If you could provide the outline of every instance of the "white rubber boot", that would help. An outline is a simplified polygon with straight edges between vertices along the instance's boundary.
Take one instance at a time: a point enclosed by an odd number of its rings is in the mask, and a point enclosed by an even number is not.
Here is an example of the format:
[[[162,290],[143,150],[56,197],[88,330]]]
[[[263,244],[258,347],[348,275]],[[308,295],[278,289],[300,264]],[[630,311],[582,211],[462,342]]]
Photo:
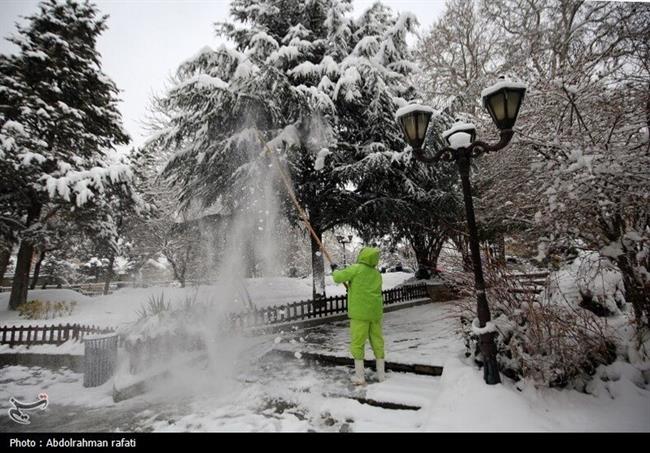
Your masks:
[[[377,359],[376,361],[377,377],[379,382],[383,382],[385,379],[385,360],[383,359]]]
[[[355,367],[355,374],[352,379],[353,384],[358,385],[365,385],[366,383],[365,379],[364,360],[356,360],[354,361]]]

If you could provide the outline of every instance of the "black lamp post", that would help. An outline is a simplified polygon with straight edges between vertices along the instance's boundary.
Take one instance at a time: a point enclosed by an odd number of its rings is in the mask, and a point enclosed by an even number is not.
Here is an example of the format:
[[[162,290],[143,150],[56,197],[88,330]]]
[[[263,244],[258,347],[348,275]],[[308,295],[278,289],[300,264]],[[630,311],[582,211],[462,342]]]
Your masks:
[[[345,236],[340,235],[336,236],[338,242],[342,244],[343,248],[343,265],[346,266],[346,244],[348,244],[352,242],[352,235],[348,235],[346,240]]]
[[[427,163],[435,163],[440,160],[456,162],[461,177],[472,258],[477,302],[477,315],[480,329],[484,328],[491,318],[485,290],[485,283],[482,268],[477,228],[473,205],[470,177],[470,169],[471,159],[484,153],[499,150],[508,145],[513,135],[513,130],[526,90],[525,85],[502,80],[482,92],[483,103],[500,132],[500,141],[492,145],[475,139],[476,131],[472,124],[457,122],[453,127],[441,134],[448,144],[433,157],[425,156],[422,146],[425,140],[427,127],[431,117],[435,113],[429,106],[411,105],[397,111],[397,119],[408,143],[413,149],[414,156],[420,161]],[[495,332],[487,330],[480,334],[480,348],[484,362],[484,379],[487,384],[496,384],[501,382],[496,358]]]

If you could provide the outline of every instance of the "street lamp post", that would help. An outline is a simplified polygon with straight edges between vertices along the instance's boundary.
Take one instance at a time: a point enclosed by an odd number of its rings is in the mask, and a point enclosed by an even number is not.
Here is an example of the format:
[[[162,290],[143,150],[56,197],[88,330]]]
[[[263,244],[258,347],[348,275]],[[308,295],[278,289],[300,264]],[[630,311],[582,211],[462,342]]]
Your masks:
[[[496,357],[495,333],[490,327],[486,327],[491,318],[485,290],[485,282],[483,274],[477,228],[474,211],[470,175],[471,159],[488,152],[497,151],[508,145],[513,136],[513,130],[526,90],[525,85],[502,80],[482,92],[483,103],[500,132],[500,140],[495,145],[476,140],[476,129],[472,124],[458,122],[450,129],[441,134],[449,146],[442,148],[434,157],[425,156],[423,146],[429,122],[435,112],[429,107],[417,105],[410,105],[399,110],[396,115],[407,142],[412,148],[415,159],[427,163],[436,163],[441,160],[456,162],[461,178],[473,266],[477,304],[478,327],[480,348],[484,363],[484,379],[487,384],[496,384],[501,382]]]
[[[340,235],[336,236],[338,242],[343,245],[343,265],[346,266],[346,244],[348,244],[352,242],[352,235],[348,235],[346,240],[345,236]]]

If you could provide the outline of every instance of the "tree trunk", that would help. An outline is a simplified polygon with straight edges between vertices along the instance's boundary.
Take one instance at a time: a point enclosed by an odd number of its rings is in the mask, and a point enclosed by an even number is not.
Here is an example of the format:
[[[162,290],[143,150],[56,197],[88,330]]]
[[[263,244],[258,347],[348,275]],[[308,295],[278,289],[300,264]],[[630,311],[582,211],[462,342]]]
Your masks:
[[[176,281],[181,281],[180,276],[179,270],[175,260],[171,259],[170,256],[165,255],[166,258],[170,263],[172,267],[175,282]]]
[[[12,288],[9,303],[9,310],[17,310],[18,306],[26,302],[29,283],[29,276],[34,249],[34,244],[28,239],[21,240],[17,257],[16,268],[12,284]],[[41,208],[41,204],[35,204],[29,208],[26,224],[26,228],[32,225],[40,216]]]
[[[467,239],[462,235],[457,235],[453,240],[457,250],[461,255],[462,263],[462,267],[464,272],[472,272],[473,268],[472,263],[472,259],[469,251]]]
[[[4,282],[4,277],[5,273],[10,261],[11,254],[12,248],[12,244],[6,243],[2,242],[4,243],[0,243],[0,287]]]
[[[184,263],[181,268],[179,273],[178,274],[178,280],[181,286],[181,288],[185,288],[186,284],[186,273],[187,265],[188,264]]]
[[[114,274],[114,270],[113,270],[115,258],[114,254],[111,254],[109,260],[108,265],[106,271],[104,284],[103,293],[105,295],[109,295],[110,285]]]
[[[438,259],[444,243],[446,239],[446,235],[438,229],[432,229],[424,232],[411,235],[409,241],[416,257],[418,269],[417,268],[416,278],[421,279],[429,279],[432,275],[436,274]]]
[[[435,274],[437,266],[437,262],[439,254],[435,254],[435,251],[428,250],[427,248],[413,247],[414,253],[415,254],[418,268],[417,270],[416,277],[419,279],[428,279]]]
[[[321,299],[325,297],[325,281],[324,258],[317,241],[310,235],[311,249],[312,277],[313,300]],[[322,234],[318,226],[311,224],[318,238],[318,239],[322,241]]]
[[[38,260],[35,265],[32,281],[30,287],[31,290],[35,289],[36,285],[37,285],[40,273],[41,266],[46,254],[46,251],[41,251]]]
[[[9,310],[17,310],[18,306],[26,302],[29,283],[29,276],[34,248],[33,244],[27,240],[23,240],[20,244],[19,251],[17,257],[16,268],[13,281],[9,304]]]
[[[621,254],[617,259],[617,264],[622,273],[625,292],[626,301],[632,304],[637,322],[642,325],[650,328],[650,293],[643,286],[643,282],[638,279],[634,271],[634,257],[629,257],[630,253]]]
[[[495,247],[497,264],[502,267],[506,266],[505,240],[505,235],[501,234],[497,236]]]

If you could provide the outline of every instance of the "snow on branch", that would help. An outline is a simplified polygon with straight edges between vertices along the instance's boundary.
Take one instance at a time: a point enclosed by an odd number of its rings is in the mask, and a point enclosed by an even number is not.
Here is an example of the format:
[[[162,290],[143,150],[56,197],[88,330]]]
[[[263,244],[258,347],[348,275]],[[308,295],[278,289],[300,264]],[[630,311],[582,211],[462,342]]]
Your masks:
[[[301,141],[300,137],[299,132],[295,125],[291,124],[283,129],[278,135],[271,140],[266,143],[269,149],[274,150],[278,150],[284,147],[297,146],[301,146]]]
[[[105,192],[106,184],[113,184],[130,181],[132,176],[129,166],[125,164],[116,164],[106,167],[95,167],[89,170],[77,171],[68,171],[64,176],[58,177],[54,177],[50,175],[43,175],[41,179],[51,198],[58,196],[62,197],[65,201],[70,201],[73,195],[78,208],[82,206],[90,199],[94,197],[93,188],[100,193]]]

